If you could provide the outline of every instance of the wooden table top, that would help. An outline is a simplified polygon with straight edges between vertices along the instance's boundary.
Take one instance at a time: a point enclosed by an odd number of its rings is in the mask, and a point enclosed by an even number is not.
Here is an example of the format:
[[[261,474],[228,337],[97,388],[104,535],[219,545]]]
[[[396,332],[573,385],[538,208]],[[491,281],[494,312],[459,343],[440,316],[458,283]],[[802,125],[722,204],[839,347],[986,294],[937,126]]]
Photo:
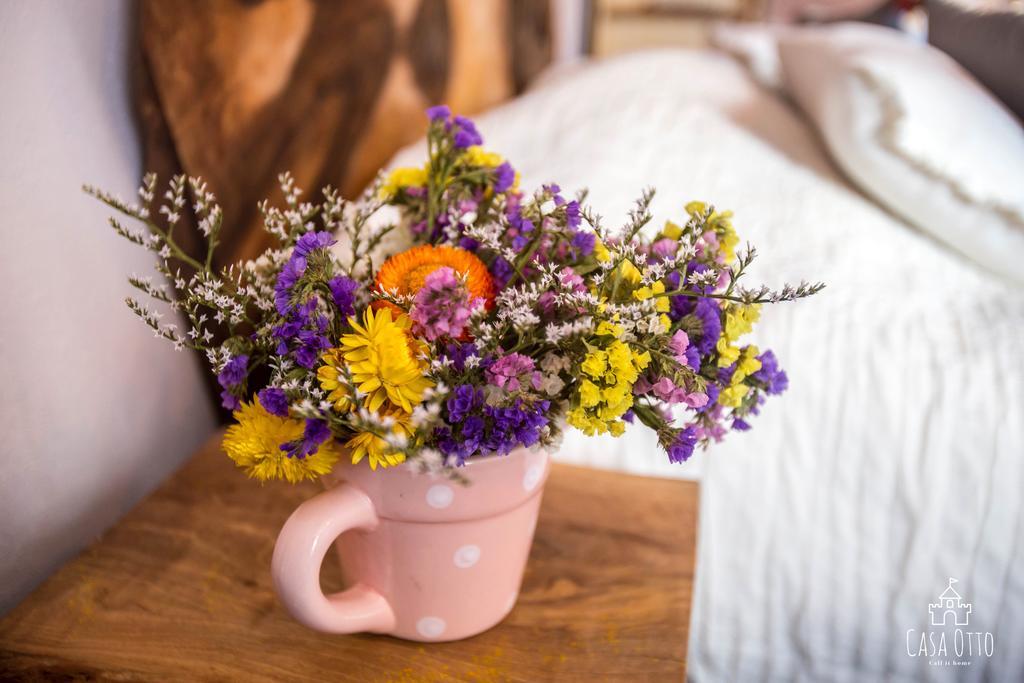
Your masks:
[[[260,486],[235,469],[213,440],[176,474],[80,556],[62,568],[0,622],[0,680],[193,680],[476,681],[663,681],[684,679],[695,552],[698,486],[691,482],[645,478],[556,464],[546,485],[540,518],[519,601],[505,621],[489,631],[465,641],[428,645],[373,635],[340,636],[314,633],[290,619],[271,590],[270,561],[276,534],[294,507],[318,491],[316,484]],[[322,579],[326,591],[340,590],[340,570],[328,555]]]

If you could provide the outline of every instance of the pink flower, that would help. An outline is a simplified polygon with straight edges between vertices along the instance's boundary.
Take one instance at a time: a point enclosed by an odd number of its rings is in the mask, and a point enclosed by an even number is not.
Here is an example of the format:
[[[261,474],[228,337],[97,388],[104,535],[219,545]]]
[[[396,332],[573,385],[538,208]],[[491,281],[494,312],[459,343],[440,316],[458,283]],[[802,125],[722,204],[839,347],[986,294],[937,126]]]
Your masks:
[[[699,249],[703,247],[707,252],[716,253],[719,247],[719,242],[716,233],[712,230],[706,230],[698,239],[695,246]]]
[[[560,281],[565,288],[573,292],[577,293],[586,291],[586,286],[582,277],[576,274],[574,270],[570,267],[563,267],[560,271],[558,276]]]
[[[689,341],[687,333],[680,329],[673,336],[669,344],[669,348],[678,362],[683,365],[688,365],[685,353],[689,345]]]
[[[696,435],[698,440],[704,440],[702,439],[712,440],[716,442],[720,442],[727,432],[727,431],[723,425],[719,423],[712,423],[708,428],[700,425],[696,426]]]
[[[730,281],[731,277],[731,271],[728,269],[724,269],[719,272],[719,276],[716,285],[716,289],[725,289],[728,285]]]
[[[692,408],[700,408],[707,404],[708,396],[703,392],[689,392],[683,387],[676,386],[669,377],[662,377],[652,384],[647,378],[641,377],[634,385],[634,393],[638,395],[652,394],[662,401],[671,404],[684,404]]]
[[[518,391],[527,381],[536,390],[540,389],[542,385],[541,373],[535,370],[534,360],[517,352],[502,357],[493,363],[487,370],[489,382],[494,385],[509,391]]]
[[[664,260],[675,255],[678,248],[678,241],[668,238],[664,238],[652,243],[651,250],[652,254],[659,260]]]
[[[451,267],[442,267],[429,274],[425,279],[423,287],[416,293],[409,315],[416,326],[414,332],[430,341],[445,337],[457,338],[463,335],[470,317],[475,310],[483,305],[483,299],[471,296],[464,282],[459,278]]]

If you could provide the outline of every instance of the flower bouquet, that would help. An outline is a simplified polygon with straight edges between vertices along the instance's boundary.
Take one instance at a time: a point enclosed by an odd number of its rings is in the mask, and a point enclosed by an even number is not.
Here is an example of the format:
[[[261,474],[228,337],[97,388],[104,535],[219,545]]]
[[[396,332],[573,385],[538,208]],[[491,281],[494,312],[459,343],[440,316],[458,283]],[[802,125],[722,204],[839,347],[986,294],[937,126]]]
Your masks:
[[[822,284],[747,289],[740,282],[755,255],[753,247],[740,250],[730,214],[693,201],[678,222],[668,221],[649,238],[651,190],[644,192],[621,229],[610,232],[587,206],[585,192],[568,199],[554,183],[527,193],[509,162],[484,148],[475,124],[441,106],[428,109],[427,160],[422,167],[399,168],[381,177],[356,201],[346,201],[328,186],[317,203],[305,202],[290,175],[280,176],[285,207],[260,203],[264,226],[278,243],[257,258],[218,271],[211,266],[223,215],[213,195],[199,178],[174,177],[159,201],[156,176],[147,175],[139,192],[142,204],[128,203],[89,186],[85,190],[147,228],[139,232],[111,218],[116,233],[155,252],[163,283],[133,276],[129,282],[149,297],[185,314],[189,330],[177,330],[148,305],[130,297],[126,303],[160,338],[205,354],[235,420],[223,437],[224,450],[251,478],[295,482],[327,476],[338,510],[370,501],[365,517],[347,519],[337,530],[424,521],[446,522],[445,538],[431,540],[429,547],[464,540],[466,525],[528,509],[506,533],[530,537],[547,457],[567,426],[589,434],[621,435],[629,422],[654,430],[670,462],[686,462],[697,447],[720,439],[730,429],[745,429],[768,395],[784,392],[788,380],[772,352],[740,341],[758,320],[761,305],[809,296]],[[492,625],[504,602],[480,618],[422,616],[423,606],[406,611],[394,576],[388,586],[368,568],[342,600],[290,585],[317,580],[310,566],[297,571],[305,578],[285,577],[288,554],[301,554],[319,517],[296,521],[301,507],[281,535],[296,530],[274,555],[278,588],[296,616],[314,627],[337,631],[373,630],[426,640],[462,637]],[[206,255],[186,254],[174,239],[174,229],[189,206],[206,238]],[[502,560],[514,595],[526,552]],[[376,615],[361,621],[334,608],[347,601]],[[476,561],[490,555],[477,544]],[[397,237],[409,248],[391,249]],[[517,491],[501,492],[510,479]]]

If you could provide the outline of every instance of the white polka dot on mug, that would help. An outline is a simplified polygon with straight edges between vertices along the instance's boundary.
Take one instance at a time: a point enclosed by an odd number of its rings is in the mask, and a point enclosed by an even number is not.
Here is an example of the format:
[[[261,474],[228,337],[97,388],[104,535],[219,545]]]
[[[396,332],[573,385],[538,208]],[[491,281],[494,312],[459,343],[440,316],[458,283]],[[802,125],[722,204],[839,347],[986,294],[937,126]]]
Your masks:
[[[481,552],[479,546],[475,545],[463,545],[456,550],[453,556],[453,561],[455,566],[463,569],[473,567],[480,560]]]
[[[446,628],[446,623],[442,618],[434,616],[427,616],[418,620],[416,627],[419,634],[426,638],[438,638],[443,634]]]
[[[450,486],[439,484],[429,488],[426,494],[426,501],[429,506],[438,509],[448,508],[452,504],[454,497],[454,491]]]

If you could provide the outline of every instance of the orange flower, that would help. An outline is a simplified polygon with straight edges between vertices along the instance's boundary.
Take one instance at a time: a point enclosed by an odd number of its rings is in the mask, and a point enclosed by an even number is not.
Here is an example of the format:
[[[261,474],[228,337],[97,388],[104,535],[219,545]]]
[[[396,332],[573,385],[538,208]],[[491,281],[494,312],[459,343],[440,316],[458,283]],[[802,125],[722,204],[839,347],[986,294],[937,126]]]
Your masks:
[[[438,268],[450,267],[459,274],[466,276],[468,289],[472,296],[484,299],[485,305],[488,309],[492,306],[495,294],[493,281],[484,263],[472,253],[462,248],[446,246],[421,245],[394,255],[387,259],[381,267],[376,276],[376,286],[390,292],[395,292],[399,295],[413,295],[423,287],[426,278]],[[378,301],[373,304],[378,308],[382,306],[397,309],[394,305],[384,301]]]

